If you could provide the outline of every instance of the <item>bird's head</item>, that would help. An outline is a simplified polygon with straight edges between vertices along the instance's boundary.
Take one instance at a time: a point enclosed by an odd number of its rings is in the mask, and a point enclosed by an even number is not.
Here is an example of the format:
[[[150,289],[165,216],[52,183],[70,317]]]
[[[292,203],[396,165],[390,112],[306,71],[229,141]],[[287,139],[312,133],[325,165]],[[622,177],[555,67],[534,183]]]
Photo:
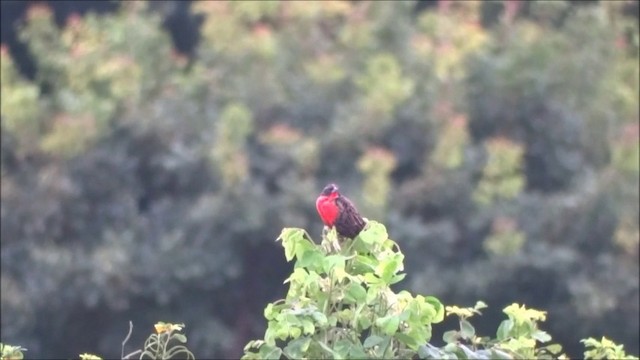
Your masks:
[[[332,183],[324,187],[324,188],[321,193],[322,196],[332,196],[334,197],[338,195],[338,186]]]

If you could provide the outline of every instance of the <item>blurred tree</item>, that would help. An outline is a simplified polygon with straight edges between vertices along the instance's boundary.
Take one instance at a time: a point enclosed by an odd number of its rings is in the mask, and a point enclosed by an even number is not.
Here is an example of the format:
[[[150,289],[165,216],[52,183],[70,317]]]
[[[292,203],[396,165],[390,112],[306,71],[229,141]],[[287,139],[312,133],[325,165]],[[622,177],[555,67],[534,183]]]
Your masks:
[[[284,1],[246,2],[192,2],[189,18],[201,20],[198,45],[188,57],[177,52],[162,24],[165,8],[145,2],[122,2],[113,13],[77,15],[62,19],[42,4],[31,4],[18,34],[34,58],[35,76],[23,76],[11,50],[1,47],[1,148],[2,332],[9,342],[23,345],[33,357],[67,357],[90,350],[116,358],[127,321],[152,324],[159,320],[188,324],[190,347],[197,357],[238,357],[245,342],[265,330],[261,317],[264,304],[282,296],[282,282],[290,269],[272,241],[283,227],[297,226],[319,234],[322,228],[312,203],[325,182],[334,181],[352,193],[366,217],[384,222],[405,251],[410,290],[436,295],[446,303],[462,303],[484,298],[497,309],[514,301],[549,310],[549,329],[573,357],[583,351],[577,339],[605,334],[638,354],[638,284],[639,80],[638,2],[521,2],[439,1],[427,7],[415,2],[329,1],[308,3]],[[493,329],[502,315],[489,309],[477,331]]]

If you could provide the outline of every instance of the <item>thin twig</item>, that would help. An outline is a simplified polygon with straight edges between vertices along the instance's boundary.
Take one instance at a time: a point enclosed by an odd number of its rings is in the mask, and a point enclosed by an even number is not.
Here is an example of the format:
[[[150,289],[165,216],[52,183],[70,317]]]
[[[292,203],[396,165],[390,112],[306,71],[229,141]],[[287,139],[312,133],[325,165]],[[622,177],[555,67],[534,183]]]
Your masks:
[[[137,350],[123,357],[123,360],[129,359],[129,358],[142,352],[142,350],[138,349],[140,350]]]
[[[122,359],[126,359],[124,355],[124,348],[130,337],[132,333],[133,326],[132,321],[129,321],[129,329],[128,333],[126,337],[122,343],[121,353],[121,357]]]

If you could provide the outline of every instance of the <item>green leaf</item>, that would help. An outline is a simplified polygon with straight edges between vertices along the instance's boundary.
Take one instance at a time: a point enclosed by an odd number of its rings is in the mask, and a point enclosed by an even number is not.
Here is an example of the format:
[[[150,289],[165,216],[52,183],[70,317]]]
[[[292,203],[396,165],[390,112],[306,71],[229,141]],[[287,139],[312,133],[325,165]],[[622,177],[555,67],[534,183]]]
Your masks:
[[[303,239],[304,230],[297,228],[284,228],[281,233],[277,240],[282,240],[282,244],[285,250],[285,257],[288,262],[292,260],[294,256],[297,242]]]
[[[273,310],[274,306],[273,303],[269,303],[265,308],[263,313],[265,318],[268,320],[272,320],[274,317]]]
[[[424,299],[428,304],[432,305],[435,310],[436,310],[436,314],[433,319],[431,323],[438,323],[443,321],[445,313],[445,309],[444,305],[440,302],[440,300],[435,297],[431,296],[427,296]]]
[[[363,280],[369,285],[376,285],[381,283],[382,282],[381,279],[372,273],[367,273],[363,275]]]
[[[532,334],[532,337],[542,343],[544,343],[549,341],[552,339],[550,335],[544,331],[538,330]]]
[[[363,231],[359,235],[360,239],[367,244],[371,244],[380,243],[385,240],[388,239],[388,235],[385,226],[375,221],[369,221],[367,225]]]
[[[376,335],[372,335],[365,339],[363,345],[365,349],[371,348],[381,343],[387,339],[384,338]]]
[[[358,303],[365,302],[367,293],[364,287],[359,284],[355,283],[351,283],[348,288],[346,292],[346,298],[348,298],[353,302]]]
[[[555,354],[559,354],[562,350],[562,346],[559,344],[552,344],[547,346],[546,347],[546,348],[550,353]]]
[[[304,357],[308,349],[311,342],[311,338],[307,337],[302,337],[292,341],[283,349],[284,353],[287,357],[295,359],[299,359]]]
[[[449,355],[451,355],[456,359],[459,357],[454,353],[457,353],[459,350],[457,342],[453,342],[451,343],[447,343],[444,347],[444,351],[447,352],[452,353]]]
[[[261,346],[259,352],[260,358],[265,359],[280,359],[283,350],[278,347],[265,344],[265,345]]]
[[[331,355],[333,358],[334,359],[339,360],[337,359],[342,359],[345,357],[343,357],[338,353],[329,347],[328,345],[321,341],[318,341],[318,343],[323,350]]]
[[[488,307],[488,305],[482,301],[477,301],[475,305],[474,304],[474,309],[476,310],[480,310]]]
[[[402,264],[396,256],[391,258],[387,258],[382,260],[376,268],[375,273],[377,275],[381,278],[384,283],[389,284],[394,275],[399,271]]]
[[[472,339],[475,334],[475,329],[467,320],[461,319],[460,322],[461,336],[466,339]]]
[[[334,345],[334,351],[340,355],[340,358],[349,358],[349,354],[350,354],[354,345],[350,340],[345,339],[341,339],[341,340],[336,341]]]
[[[364,274],[373,272],[378,263],[377,259],[367,256],[361,255],[357,255],[352,262],[352,268],[348,270],[353,274]]]
[[[298,259],[296,266],[301,267],[308,268],[317,271],[321,269],[320,264],[321,266],[324,256],[318,249],[314,248],[309,248],[300,255],[295,255]]]
[[[291,338],[295,339],[299,338],[302,333],[302,330],[298,327],[290,327],[289,329],[289,333]]]
[[[275,337],[279,339],[284,341],[285,340],[289,337],[290,331],[289,333],[288,327],[284,326],[278,326],[275,331]]]
[[[365,359],[369,358],[369,355],[365,352],[363,347],[362,346],[358,344],[354,344],[350,349],[349,353],[348,358],[353,359]]]
[[[431,335],[431,328],[429,325],[419,324],[410,324],[410,331],[406,334],[415,339],[418,344],[422,344],[426,342],[430,339]]]
[[[335,268],[340,268],[344,270],[346,258],[345,256],[334,254],[336,255],[330,255],[326,257],[322,260],[322,268],[325,273],[328,274]]]
[[[317,325],[322,328],[323,327],[327,325],[328,321],[328,320],[325,314],[319,311],[317,311],[312,313],[312,316]]]
[[[449,330],[451,331],[446,331],[443,335],[443,341],[449,344],[456,343],[458,339],[459,335],[459,332],[455,330]]]
[[[497,330],[497,334],[496,336],[499,341],[502,341],[509,337],[514,324],[512,323],[514,322],[509,319],[502,321]]]
[[[187,341],[187,339],[185,335],[184,334],[174,333],[171,337],[177,341],[181,343],[186,343]]]
[[[392,285],[397,283],[401,281],[406,277],[406,273],[403,273],[395,275],[391,280],[390,279],[389,285]]]
[[[387,315],[387,316],[379,318],[375,322],[377,326],[381,329],[383,333],[390,336],[395,334],[398,329],[400,322],[400,318],[396,315]]]
[[[307,319],[303,319],[302,322],[303,329],[303,333],[309,335],[314,333],[315,331],[315,326],[311,320]]]
[[[403,333],[398,333],[394,335],[395,338],[406,345],[410,348],[414,350],[418,348],[419,343],[412,337],[407,334]]]
[[[364,330],[370,328],[372,324],[371,320],[370,318],[365,316],[360,316],[362,317],[358,317],[357,320],[359,328]]]

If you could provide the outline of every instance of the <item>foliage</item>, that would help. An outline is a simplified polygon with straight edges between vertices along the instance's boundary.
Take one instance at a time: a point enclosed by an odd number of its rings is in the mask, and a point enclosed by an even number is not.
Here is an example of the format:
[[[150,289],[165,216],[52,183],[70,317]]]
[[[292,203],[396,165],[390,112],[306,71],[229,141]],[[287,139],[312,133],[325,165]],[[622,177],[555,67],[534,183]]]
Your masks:
[[[639,358],[626,354],[623,349],[625,347],[614,343],[605,337],[600,340],[595,339],[590,337],[590,338],[581,340],[587,349],[584,353],[584,359],[619,359],[630,360],[637,359]]]
[[[269,323],[263,340],[251,341],[245,348],[245,358],[278,358],[282,355],[288,358],[406,358],[416,351],[419,346],[431,338],[431,324],[441,322],[444,316],[444,307],[435,297],[413,296],[405,290],[395,294],[389,287],[403,279],[403,256],[399,251],[396,243],[388,238],[385,227],[374,221],[369,221],[368,225],[358,237],[344,241],[338,253],[325,253],[322,246],[315,244],[303,229],[285,228],[280,236],[288,262],[295,259],[294,272],[285,282],[291,284],[286,298],[267,305],[264,314]],[[333,229],[322,241],[331,243],[336,241],[336,233]]]
[[[130,321],[130,329],[128,334],[123,343],[121,358],[124,360],[133,358],[134,356],[139,355],[139,359],[188,359],[195,360],[193,353],[184,345],[187,341],[186,336],[180,332],[184,329],[184,324],[176,324],[161,322],[156,323],[154,326],[156,333],[149,336],[146,340],[142,349],[133,352],[126,355],[124,353],[124,347],[130,338],[133,327]],[[87,353],[79,355],[80,360],[103,360],[99,356]]]
[[[0,343],[0,352],[2,360],[20,360],[24,358],[23,351],[26,351],[26,349],[20,346],[16,346]]]
[[[486,143],[488,160],[486,165],[483,170],[482,176],[473,198],[480,204],[490,204],[495,201],[501,199],[509,199],[514,197],[520,193],[524,185],[524,181],[521,171],[521,167],[523,152],[522,147],[508,140],[497,138]]]
[[[194,355],[183,345],[178,345],[175,343],[182,344],[187,342],[186,336],[180,333],[185,324],[175,324],[160,322],[155,324],[156,334],[151,334],[147,339],[144,344],[143,350],[139,359],[195,359]]]
[[[514,303],[502,309],[508,318],[500,323],[494,338],[478,336],[469,319],[488,306],[479,300],[474,307],[443,306],[439,300],[432,296],[412,295],[406,290],[395,293],[389,286],[403,280],[403,256],[395,242],[389,239],[385,226],[370,220],[364,230],[354,239],[338,239],[334,228],[324,235],[321,245],[314,243],[306,231],[298,228],[284,228],[278,239],[282,242],[287,261],[295,260],[294,271],[284,282],[290,284],[287,296],[265,306],[264,315],[268,323],[263,339],[250,341],[245,347],[243,359],[320,358],[340,359],[361,358],[481,359],[566,359],[559,344],[551,343],[551,335],[539,328],[539,323],[546,320],[547,313]],[[627,357],[621,347],[604,338],[601,343],[591,338],[583,340],[586,346],[595,348],[585,352],[585,358],[619,359]],[[443,338],[446,345],[441,348],[431,345],[432,324],[442,322],[445,315],[459,317],[459,330],[444,331]],[[325,244],[343,241],[336,252]]]

